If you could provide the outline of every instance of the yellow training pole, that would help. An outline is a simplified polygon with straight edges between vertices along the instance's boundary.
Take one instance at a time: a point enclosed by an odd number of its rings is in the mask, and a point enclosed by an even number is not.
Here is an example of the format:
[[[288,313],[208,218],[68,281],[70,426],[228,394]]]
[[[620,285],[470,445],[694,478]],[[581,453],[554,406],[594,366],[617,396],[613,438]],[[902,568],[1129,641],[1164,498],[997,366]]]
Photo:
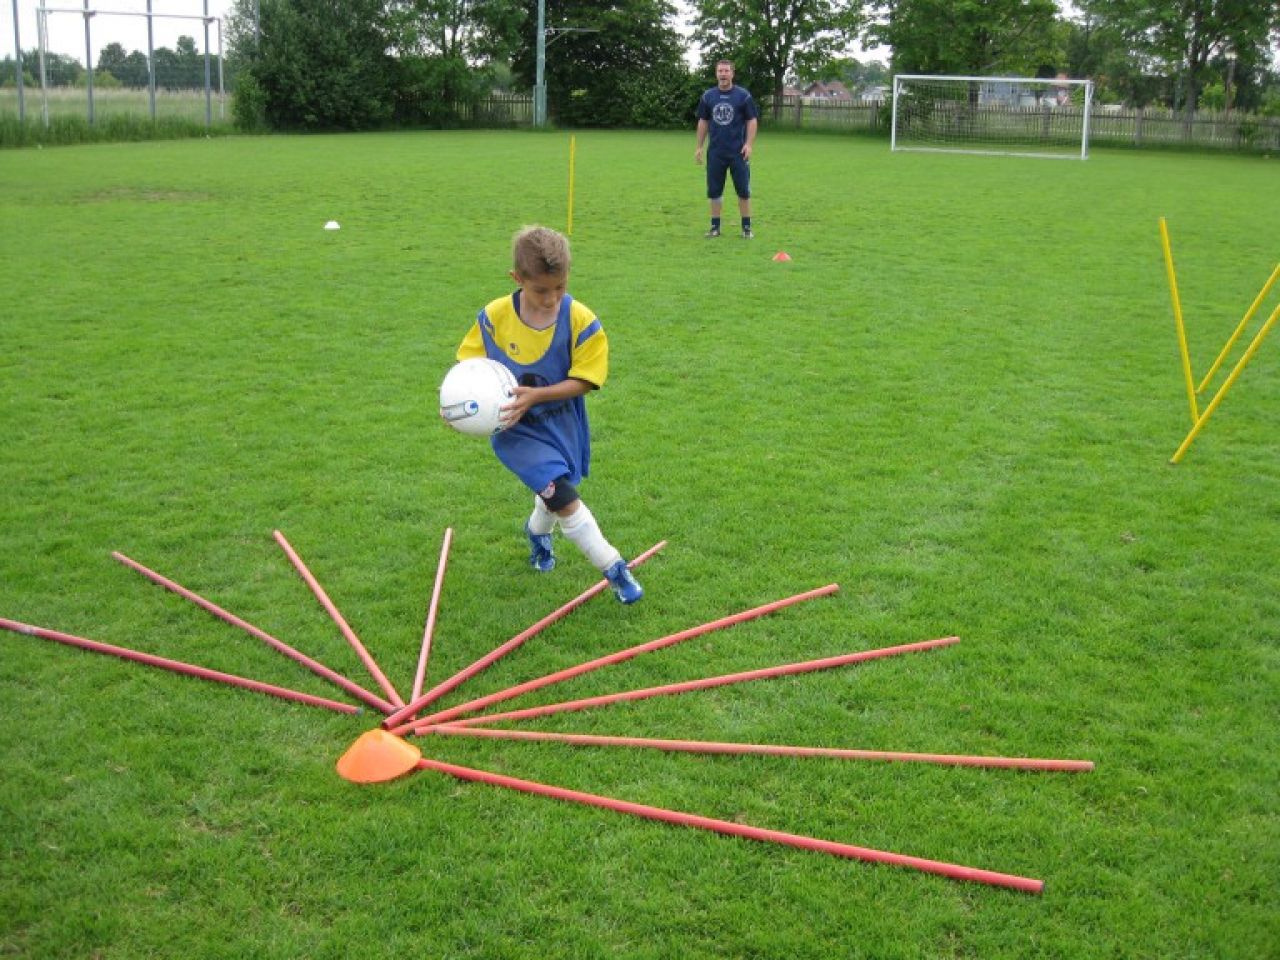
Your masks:
[[[1270,277],[1223,348],[1197,389],[1197,395],[1203,392],[1225,359],[1227,355],[1261,304],[1280,275],[1280,264],[1277,264]]]
[[[1195,424],[1200,418],[1197,402],[1182,312],[1166,221],[1162,216],[1159,222],[1163,251],[1170,288],[1171,296],[1192,423]]]
[[[568,210],[566,235],[571,237],[573,226],[573,213],[576,143],[576,136],[571,135],[569,154]]]
[[[1171,459],[1171,464],[1177,464],[1207,421],[1250,360],[1280,315],[1280,306],[1277,306],[1257,334],[1227,379],[1214,396],[1202,415],[1197,420],[1190,432]]]

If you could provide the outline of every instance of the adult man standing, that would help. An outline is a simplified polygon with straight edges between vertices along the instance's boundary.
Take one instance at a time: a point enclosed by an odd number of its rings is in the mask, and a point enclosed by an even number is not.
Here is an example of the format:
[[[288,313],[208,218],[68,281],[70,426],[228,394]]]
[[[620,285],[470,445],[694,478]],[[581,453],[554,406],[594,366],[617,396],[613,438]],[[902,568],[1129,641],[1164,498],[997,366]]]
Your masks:
[[[704,144],[710,132],[710,149],[706,159],[707,186],[711,223],[706,238],[719,237],[726,172],[730,175],[738,198],[743,238],[752,239],[749,162],[758,128],[759,111],[749,91],[733,84],[734,70],[731,60],[719,60],[716,65],[717,85],[706,91],[700,99],[697,110],[697,143],[694,162],[702,164]]]

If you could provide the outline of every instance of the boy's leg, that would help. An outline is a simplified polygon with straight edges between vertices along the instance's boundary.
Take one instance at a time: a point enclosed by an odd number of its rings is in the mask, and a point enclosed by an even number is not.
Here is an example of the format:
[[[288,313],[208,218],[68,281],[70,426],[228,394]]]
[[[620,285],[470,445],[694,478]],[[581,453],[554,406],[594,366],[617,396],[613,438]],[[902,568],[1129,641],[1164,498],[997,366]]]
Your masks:
[[[541,572],[548,572],[553,569],[556,563],[552,547],[552,535],[557,519],[556,515],[548,509],[540,496],[535,495],[533,511],[526,523],[525,527],[530,546],[530,565]]]
[[[582,550],[588,561],[605,575],[620,601],[625,604],[634,603],[643,597],[643,589],[630,571],[620,553],[603,535],[593,514],[581,499],[576,500],[557,511],[561,528],[566,537]]]

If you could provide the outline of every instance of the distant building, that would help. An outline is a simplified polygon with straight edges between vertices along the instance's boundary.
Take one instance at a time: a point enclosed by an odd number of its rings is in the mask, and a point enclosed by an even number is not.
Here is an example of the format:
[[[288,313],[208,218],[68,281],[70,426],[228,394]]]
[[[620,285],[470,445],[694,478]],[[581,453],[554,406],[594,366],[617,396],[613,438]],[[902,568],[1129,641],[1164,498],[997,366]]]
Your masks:
[[[815,82],[804,88],[802,95],[807,98],[826,100],[845,101],[850,101],[854,99],[852,95],[844,84],[839,81]]]

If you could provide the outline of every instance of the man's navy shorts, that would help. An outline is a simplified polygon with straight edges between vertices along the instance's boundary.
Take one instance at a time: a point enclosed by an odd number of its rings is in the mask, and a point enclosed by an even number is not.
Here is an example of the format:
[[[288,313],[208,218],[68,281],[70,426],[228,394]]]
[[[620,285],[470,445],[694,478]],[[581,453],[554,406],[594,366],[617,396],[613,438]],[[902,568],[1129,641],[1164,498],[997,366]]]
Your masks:
[[[720,199],[723,195],[727,172],[731,176],[737,196],[744,199],[750,197],[750,171],[748,162],[739,153],[725,154],[711,152],[707,159],[707,197],[712,200]]]

